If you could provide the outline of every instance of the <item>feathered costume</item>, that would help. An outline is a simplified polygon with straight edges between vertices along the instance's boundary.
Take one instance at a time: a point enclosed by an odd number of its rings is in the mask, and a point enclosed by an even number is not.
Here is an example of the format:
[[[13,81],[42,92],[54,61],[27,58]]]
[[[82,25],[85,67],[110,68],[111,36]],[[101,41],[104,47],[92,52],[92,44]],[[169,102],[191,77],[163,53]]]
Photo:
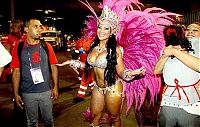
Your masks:
[[[114,12],[119,18],[120,22],[118,30],[116,33],[116,38],[119,46],[123,47],[123,59],[126,69],[134,70],[139,68],[143,66],[146,68],[146,72],[145,76],[137,80],[133,80],[132,82],[124,82],[125,94],[127,102],[127,113],[134,103],[135,110],[139,110],[144,101],[146,94],[148,88],[150,92],[150,100],[153,104],[155,96],[159,93],[161,84],[160,80],[153,73],[154,68],[155,64],[158,59],[161,50],[164,46],[165,43],[163,33],[163,27],[172,23],[173,19],[168,16],[178,16],[174,13],[169,13],[164,10],[160,8],[152,7],[154,8],[147,8],[142,11],[140,7],[144,7],[142,3],[137,0],[103,0],[103,3],[98,6],[102,9],[106,4],[110,10]],[[93,14],[88,16],[88,20],[85,23],[87,27],[84,29],[86,38],[91,37],[96,37],[97,25],[98,18],[94,10],[87,1],[85,2],[80,1],[90,9]]]

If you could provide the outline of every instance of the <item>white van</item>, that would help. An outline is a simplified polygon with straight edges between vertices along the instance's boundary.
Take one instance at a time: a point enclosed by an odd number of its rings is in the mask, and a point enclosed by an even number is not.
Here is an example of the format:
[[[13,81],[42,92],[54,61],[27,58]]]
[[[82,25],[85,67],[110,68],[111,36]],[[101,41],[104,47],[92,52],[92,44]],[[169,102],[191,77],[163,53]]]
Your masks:
[[[63,44],[61,36],[61,31],[49,30],[44,30],[46,31],[42,31],[41,34],[41,39],[44,39],[45,42],[49,42],[52,46],[53,48],[57,50],[61,48],[62,46],[63,48]]]

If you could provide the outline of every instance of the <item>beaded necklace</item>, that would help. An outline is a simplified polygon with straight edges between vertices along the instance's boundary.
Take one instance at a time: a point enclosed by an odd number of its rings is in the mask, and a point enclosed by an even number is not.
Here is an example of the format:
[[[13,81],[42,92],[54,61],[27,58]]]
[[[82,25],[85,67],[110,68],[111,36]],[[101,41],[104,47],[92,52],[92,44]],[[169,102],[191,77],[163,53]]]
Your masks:
[[[98,46],[96,46],[95,49],[96,49],[98,54],[99,54],[107,50],[107,48],[106,47],[102,48],[101,48]]]

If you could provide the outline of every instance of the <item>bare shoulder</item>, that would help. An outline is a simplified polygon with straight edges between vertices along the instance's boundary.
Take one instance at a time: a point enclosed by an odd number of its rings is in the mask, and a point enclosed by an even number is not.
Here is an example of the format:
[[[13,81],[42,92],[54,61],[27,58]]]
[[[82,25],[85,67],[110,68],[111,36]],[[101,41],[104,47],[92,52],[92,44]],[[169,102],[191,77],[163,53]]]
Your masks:
[[[119,46],[116,47],[117,57],[121,57],[123,53],[123,48]]]
[[[118,45],[116,49],[117,53],[123,54],[123,47],[119,46]]]

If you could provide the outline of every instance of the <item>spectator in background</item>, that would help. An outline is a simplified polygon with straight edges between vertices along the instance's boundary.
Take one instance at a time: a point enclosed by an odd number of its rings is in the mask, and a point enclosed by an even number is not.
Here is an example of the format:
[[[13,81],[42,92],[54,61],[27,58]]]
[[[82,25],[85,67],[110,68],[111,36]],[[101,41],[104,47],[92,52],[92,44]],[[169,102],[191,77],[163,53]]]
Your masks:
[[[18,43],[18,45],[13,51],[13,59],[11,63],[11,67],[13,68],[13,83],[14,95],[16,102],[17,106],[23,108],[23,104],[24,105],[27,117],[27,127],[36,127],[38,123],[38,108],[39,106],[44,123],[45,127],[54,127],[53,121],[53,117],[52,106],[53,106],[52,99],[58,99],[58,72],[56,64],[57,63],[57,59],[53,50],[52,46],[48,43],[40,41],[41,24],[39,20],[34,19],[30,19],[26,24],[25,28],[27,37],[24,43]],[[21,56],[18,53],[18,47],[22,46]],[[52,76],[53,81],[53,85],[51,86],[50,76]],[[23,97],[19,96],[19,90]]]
[[[12,56],[12,52],[16,45],[20,42],[24,41],[26,38],[24,31],[24,25],[23,21],[19,20],[15,20],[11,22],[10,25],[10,34],[8,35],[8,39],[6,43],[8,44],[8,48]]]
[[[155,66],[154,73],[157,74],[163,74],[165,86],[162,97],[160,113],[160,127],[176,127],[174,126],[183,127],[200,127],[200,92],[199,88],[200,82],[200,76],[199,78],[200,68],[199,49],[192,47],[187,38],[192,40],[193,37],[200,37],[200,26],[197,24],[192,24],[187,27],[186,32],[186,39],[183,28],[179,25],[171,25],[165,28],[164,33],[165,38],[166,42],[166,47],[162,50],[162,54]],[[198,46],[200,41],[196,42]]]
[[[74,103],[78,103],[79,102],[84,101],[85,96],[87,88],[88,88],[88,84],[92,90],[93,88],[94,82],[92,76],[92,71],[90,68],[89,73],[87,80],[85,76],[82,68],[78,68],[79,74],[81,81],[77,96],[73,99]],[[80,51],[79,52],[79,60],[84,63],[86,62],[87,56],[87,51],[88,51],[90,47],[92,42],[93,42],[93,39],[86,39],[83,37],[81,37],[81,38],[77,40],[76,45],[76,50]]]
[[[200,56],[200,49],[199,51],[200,45],[200,22],[195,22],[189,25],[188,26],[186,29],[185,34],[186,38],[190,41],[193,48],[197,55],[198,56]],[[200,63],[198,60],[197,62],[198,70],[200,69]],[[200,92],[200,86],[199,84],[198,88],[199,94]]]
[[[24,31],[24,25],[23,21],[19,20],[13,20],[12,22],[11,20],[10,27],[10,33],[7,35],[2,37],[1,40],[1,41],[4,46],[10,53],[12,56],[12,52],[16,45],[18,43],[25,40],[26,37]],[[4,71],[3,71],[1,79],[4,81],[10,82],[13,80],[11,79],[12,69],[10,68],[10,64],[8,64],[4,67]]]
[[[193,23],[189,25],[188,26],[186,29],[185,34],[186,38],[190,41],[194,50],[198,50],[195,52],[199,51],[200,43],[200,23],[198,22],[194,22],[196,23]]]
[[[79,52],[77,52],[76,47],[76,42],[74,38],[72,36],[68,41],[68,51],[72,52],[71,53],[72,60],[73,59],[78,59],[79,55]]]
[[[13,51],[16,47],[16,44],[17,46],[19,42],[25,41],[26,37],[24,30],[24,22],[21,20],[13,20],[12,22],[11,20],[10,27],[10,32],[7,37],[4,41],[4,44],[6,48],[10,53],[12,55],[13,55]],[[25,127],[26,121],[26,117],[25,110],[20,108],[17,106],[15,100],[14,103],[14,108],[13,113],[14,125],[19,125],[17,126]],[[9,65],[7,66],[6,66],[4,71],[2,75],[2,77],[9,75],[7,74],[12,74],[12,69],[10,69],[10,65]],[[21,93],[17,93],[20,95],[21,97]],[[10,81],[12,81],[11,78]]]

